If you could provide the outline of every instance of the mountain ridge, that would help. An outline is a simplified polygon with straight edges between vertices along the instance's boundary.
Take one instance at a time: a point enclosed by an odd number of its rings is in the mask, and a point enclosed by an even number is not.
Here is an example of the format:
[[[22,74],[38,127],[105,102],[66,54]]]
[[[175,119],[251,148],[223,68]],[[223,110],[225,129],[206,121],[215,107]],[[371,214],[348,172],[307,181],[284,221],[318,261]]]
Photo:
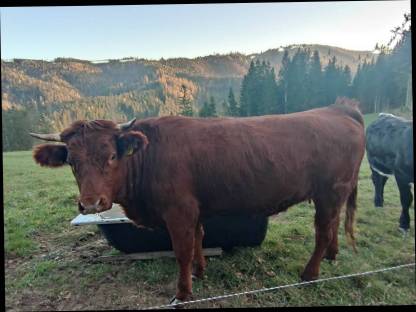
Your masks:
[[[241,82],[252,60],[267,60],[278,74],[284,49],[288,49],[290,58],[299,48],[319,51],[323,68],[334,55],[339,65],[350,67],[353,75],[355,73],[359,62],[378,57],[370,51],[356,51],[327,45],[307,44],[296,44],[246,55],[238,52],[233,52],[226,54],[214,54],[192,58],[184,57],[154,60],[130,57],[97,62],[70,58],[57,58],[52,61],[24,59],[1,60],[2,98],[2,110],[13,108],[19,109],[31,107],[43,108],[49,111],[59,110],[63,107],[76,107],[107,100],[119,103],[137,101],[134,110],[139,116],[148,114],[144,108],[152,107],[151,114],[164,115],[177,114],[179,109],[177,103],[183,84],[188,89],[197,109],[211,96],[215,97],[218,104],[227,99],[229,88],[233,89],[238,99]]]

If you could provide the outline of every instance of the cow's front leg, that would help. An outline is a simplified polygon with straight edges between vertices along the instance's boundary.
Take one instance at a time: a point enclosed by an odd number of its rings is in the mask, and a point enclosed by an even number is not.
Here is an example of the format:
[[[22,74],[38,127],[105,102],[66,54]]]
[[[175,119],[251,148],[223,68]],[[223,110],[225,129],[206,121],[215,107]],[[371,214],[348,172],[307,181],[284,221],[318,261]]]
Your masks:
[[[319,275],[319,270],[321,261],[328,246],[332,239],[332,227],[329,220],[325,222],[321,222],[318,220],[316,220],[315,227],[316,232],[315,235],[315,248],[313,253],[300,278],[304,281],[308,281],[317,279]]]
[[[371,177],[375,188],[374,205],[378,208],[383,207],[384,201],[384,187],[388,178],[385,176],[380,175],[379,173],[372,169],[371,168],[372,173]]]
[[[172,209],[172,213],[165,214],[165,222],[171,238],[173,248],[177,262],[179,266],[179,275],[175,300],[173,302],[179,302],[189,300],[192,294],[192,267],[194,248],[196,220],[191,214],[184,214],[182,209],[176,210]]]

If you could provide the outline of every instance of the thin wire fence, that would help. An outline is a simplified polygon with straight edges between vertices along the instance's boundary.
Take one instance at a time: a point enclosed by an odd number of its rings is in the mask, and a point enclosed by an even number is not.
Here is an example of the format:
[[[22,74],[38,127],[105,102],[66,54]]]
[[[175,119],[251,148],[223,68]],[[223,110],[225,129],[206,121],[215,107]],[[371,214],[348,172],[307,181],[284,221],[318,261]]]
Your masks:
[[[332,277],[310,281],[301,282],[290,284],[261,289],[242,292],[223,295],[212,297],[189,301],[186,301],[174,304],[155,306],[144,308],[147,309],[158,309],[173,308],[186,305],[204,302],[211,301],[220,300],[233,297],[264,292],[281,289],[293,287],[302,286],[323,282],[344,279],[353,277],[357,277],[394,270],[415,266],[416,263],[409,263],[391,267],[375,270],[364,272]]]

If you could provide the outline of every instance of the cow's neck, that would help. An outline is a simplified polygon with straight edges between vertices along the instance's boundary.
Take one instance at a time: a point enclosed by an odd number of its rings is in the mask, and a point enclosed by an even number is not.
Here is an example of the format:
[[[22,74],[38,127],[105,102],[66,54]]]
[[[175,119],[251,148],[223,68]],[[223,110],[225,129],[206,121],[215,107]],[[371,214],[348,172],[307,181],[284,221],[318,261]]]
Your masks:
[[[127,217],[139,224],[144,224],[148,222],[147,219],[148,217],[143,196],[142,184],[143,180],[143,156],[142,152],[138,152],[123,161],[120,168],[121,174],[120,188],[119,188],[114,197],[114,202],[119,204],[124,207]]]

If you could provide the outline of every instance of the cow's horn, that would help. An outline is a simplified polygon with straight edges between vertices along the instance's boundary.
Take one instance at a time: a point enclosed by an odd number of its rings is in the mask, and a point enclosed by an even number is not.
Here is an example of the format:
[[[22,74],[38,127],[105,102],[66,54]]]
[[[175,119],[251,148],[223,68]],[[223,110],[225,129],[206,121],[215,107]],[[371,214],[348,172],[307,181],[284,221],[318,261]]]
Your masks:
[[[117,127],[121,130],[126,130],[130,128],[134,123],[136,120],[136,118],[133,118],[133,119],[125,123],[120,124],[119,123]]]
[[[62,141],[61,137],[59,133],[46,134],[42,134],[30,133],[29,134],[34,137],[42,140],[51,141],[62,142]]]

